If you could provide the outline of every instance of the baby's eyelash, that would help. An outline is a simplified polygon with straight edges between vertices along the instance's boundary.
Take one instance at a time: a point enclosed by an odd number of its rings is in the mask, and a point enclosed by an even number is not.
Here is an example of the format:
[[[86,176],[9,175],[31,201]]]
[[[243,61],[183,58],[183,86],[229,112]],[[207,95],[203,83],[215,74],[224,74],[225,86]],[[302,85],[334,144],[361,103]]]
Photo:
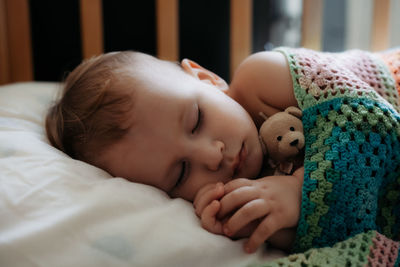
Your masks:
[[[175,185],[175,187],[177,187],[181,185],[188,175],[189,169],[189,163],[187,161],[183,161],[182,164],[182,166],[180,174]]]
[[[189,175],[190,171],[190,163],[187,161],[182,161],[181,165],[182,165],[180,173],[175,185],[175,187],[179,187],[186,179]],[[193,134],[200,129],[201,126],[203,122],[203,114],[199,106],[198,108],[197,121],[191,132]]]
[[[192,134],[200,128],[203,118],[203,115],[201,110],[198,106],[198,111],[197,120],[196,124],[192,130]]]

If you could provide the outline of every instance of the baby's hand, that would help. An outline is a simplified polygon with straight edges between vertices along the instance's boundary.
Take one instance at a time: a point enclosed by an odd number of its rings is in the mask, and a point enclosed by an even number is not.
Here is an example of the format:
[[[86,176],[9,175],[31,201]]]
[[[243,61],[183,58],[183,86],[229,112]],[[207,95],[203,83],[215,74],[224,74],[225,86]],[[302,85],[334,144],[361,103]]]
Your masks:
[[[222,222],[217,219],[217,215],[220,210],[221,205],[219,200],[224,194],[224,187],[223,183],[218,183],[214,184],[208,184],[199,190],[196,195],[193,203],[195,210],[196,215],[200,217],[202,226],[205,229],[215,234],[223,234],[222,227]]]
[[[245,244],[245,251],[249,253],[253,252],[265,241],[278,230],[293,227],[297,225],[300,214],[301,194],[302,180],[294,176],[270,176],[258,180],[240,179],[233,180],[225,185],[225,195],[220,201],[221,207],[218,214],[218,218],[224,218],[227,214],[234,213],[223,225],[223,231],[227,236],[231,236],[250,223],[254,221],[259,221],[258,225],[252,233],[249,239]]]

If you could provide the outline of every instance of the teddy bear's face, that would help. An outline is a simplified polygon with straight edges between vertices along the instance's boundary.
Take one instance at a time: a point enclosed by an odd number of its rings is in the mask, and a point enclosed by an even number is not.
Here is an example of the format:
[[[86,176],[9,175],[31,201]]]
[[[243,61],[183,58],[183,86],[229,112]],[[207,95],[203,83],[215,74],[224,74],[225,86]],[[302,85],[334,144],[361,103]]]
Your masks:
[[[260,129],[260,135],[267,151],[268,156],[272,159],[279,161],[285,161],[295,157],[304,146],[305,142],[303,131],[303,127],[302,123],[300,119],[290,114],[283,112],[276,115],[271,116],[268,120],[264,122]]]

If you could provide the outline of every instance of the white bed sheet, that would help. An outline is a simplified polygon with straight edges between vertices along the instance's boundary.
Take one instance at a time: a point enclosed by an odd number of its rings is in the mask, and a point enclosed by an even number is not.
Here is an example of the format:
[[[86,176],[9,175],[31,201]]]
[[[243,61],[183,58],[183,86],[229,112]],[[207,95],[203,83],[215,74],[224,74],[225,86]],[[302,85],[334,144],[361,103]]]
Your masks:
[[[49,145],[44,130],[44,116],[51,102],[56,96],[60,86],[56,83],[29,82],[0,86],[0,266],[176,266],[243,266],[276,258],[284,255],[281,251],[260,249],[256,254],[248,255],[242,252],[242,241],[232,241],[225,237],[211,234],[202,229],[190,203],[179,199],[171,199],[160,190],[144,185],[129,182],[120,178],[111,178],[109,174],[95,167],[73,159]]]

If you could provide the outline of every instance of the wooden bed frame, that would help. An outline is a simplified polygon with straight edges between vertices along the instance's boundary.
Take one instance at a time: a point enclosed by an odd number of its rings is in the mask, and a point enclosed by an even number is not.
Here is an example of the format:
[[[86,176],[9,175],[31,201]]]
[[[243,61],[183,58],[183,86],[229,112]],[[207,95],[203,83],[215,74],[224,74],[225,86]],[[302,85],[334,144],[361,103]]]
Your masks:
[[[0,85],[12,82],[33,80],[33,60],[32,55],[29,10],[29,0],[0,0]],[[233,72],[241,61],[251,53],[252,41],[252,0],[230,0],[231,11],[230,32],[230,71]],[[179,60],[178,0],[156,0],[157,54],[161,59]],[[102,0],[80,0],[80,24],[82,36],[82,52],[84,59],[103,52]],[[303,0],[302,30],[302,46],[317,50],[321,50],[323,0]],[[371,50],[381,50],[389,47],[389,26],[390,0],[374,0],[374,13],[371,31]]]

